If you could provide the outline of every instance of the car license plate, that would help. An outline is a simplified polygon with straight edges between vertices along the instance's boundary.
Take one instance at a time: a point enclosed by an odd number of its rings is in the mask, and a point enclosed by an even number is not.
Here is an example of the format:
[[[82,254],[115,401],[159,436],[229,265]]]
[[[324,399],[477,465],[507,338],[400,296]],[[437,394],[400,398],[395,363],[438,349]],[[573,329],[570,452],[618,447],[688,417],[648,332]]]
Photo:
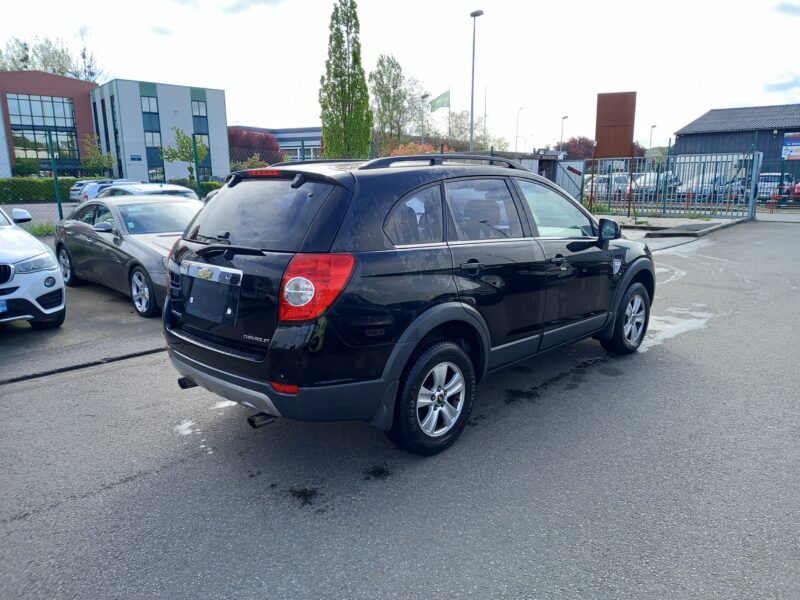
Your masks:
[[[4,300],[0,300],[0,313],[4,313],[8,311],[7,302]]]

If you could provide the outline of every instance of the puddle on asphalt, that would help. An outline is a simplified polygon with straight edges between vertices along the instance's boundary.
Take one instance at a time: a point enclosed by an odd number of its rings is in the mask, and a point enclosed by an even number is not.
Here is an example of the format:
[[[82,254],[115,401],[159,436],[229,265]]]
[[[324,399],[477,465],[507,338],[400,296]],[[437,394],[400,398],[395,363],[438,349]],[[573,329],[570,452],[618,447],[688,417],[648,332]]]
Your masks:
[[[693,309],[675,308],[670,308],[666,311],[673,314],[657,316],[651,314],[647,334],[639,349],[640,352],[645,352],[650,348],[660,345],[666,340],[674,338],[687,332],[704,329],[710,319],[718,316],[712,313]]]

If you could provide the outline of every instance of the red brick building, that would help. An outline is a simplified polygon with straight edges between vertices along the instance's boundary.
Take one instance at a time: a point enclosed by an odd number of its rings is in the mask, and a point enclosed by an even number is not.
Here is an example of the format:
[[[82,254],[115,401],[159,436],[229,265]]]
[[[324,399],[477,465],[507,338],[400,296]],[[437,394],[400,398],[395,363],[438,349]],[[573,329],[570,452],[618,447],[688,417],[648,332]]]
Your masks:
[[[0,72],[0,116],[2,123],[0,130],[0,177],[8,177],[13,174],[15,161],[19,159],[39,159],[42,170],[50,170],[50,158],[47,139],[51,138],[59,172],[68,173],[77,173],[80,168],[81,144],[86,134],[94,135],[90,91],[98,84],[38,71],[16,71],[12,72]]]

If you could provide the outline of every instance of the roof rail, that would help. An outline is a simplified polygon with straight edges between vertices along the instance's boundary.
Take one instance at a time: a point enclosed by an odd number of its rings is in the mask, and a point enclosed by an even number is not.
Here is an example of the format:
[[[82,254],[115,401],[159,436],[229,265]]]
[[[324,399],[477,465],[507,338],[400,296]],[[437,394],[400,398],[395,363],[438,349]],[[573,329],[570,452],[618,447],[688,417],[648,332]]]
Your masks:
[[[317,164],[326,163],[347,163],[364,162],[369,159],[311,159],[309,160],[297,160],[272,163],[269,167],[276,167],[290,165]]]
[[[429,166],[442,165],[444,161],[459,160],[465,160],[487,162],[491,165],[502,165],[507,168],[527,171],[531,171],[519,163],[513,160],[495,156],[458,153],[447,153],[443,154],[429,154],[411,155],[391,157],[384,157],[371,160],[359,167],[359,170],[383,168],[392,166],[394,164],[404,162],[427,162]]]

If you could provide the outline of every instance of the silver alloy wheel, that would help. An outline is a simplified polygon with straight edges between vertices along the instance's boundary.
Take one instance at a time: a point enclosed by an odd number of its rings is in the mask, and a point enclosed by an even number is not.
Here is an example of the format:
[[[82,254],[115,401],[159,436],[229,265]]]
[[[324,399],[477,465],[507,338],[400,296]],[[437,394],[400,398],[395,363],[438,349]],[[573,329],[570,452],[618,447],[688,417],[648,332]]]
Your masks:
[[[63,278],[65,282],[69,282],[71,279],[71,266],[69,256],[67,253],[66,249],[62,247],[59,252],[58,259],[61,272]]]
[[[623,333],[630,344],[635,345],[638,343],[644,330],[646,317],[646,309],[644,301],[641,295],[635,294],[630,300],[626,308]]]
[[[137,311],[143,314],[147,312],[149,307],[150,295],[149,286],[144,275],[141,271],[135,271],[131,277],[131,293],[133,302]]]
[[[425,434],[431,437],[439,437],[447,433],[457,421],[462,411],[466,393],[463,374],[459,367],[450,362],[443,362],[433,367],[424,378],[418,394],[416,405],[416,412],[418,423]]]

